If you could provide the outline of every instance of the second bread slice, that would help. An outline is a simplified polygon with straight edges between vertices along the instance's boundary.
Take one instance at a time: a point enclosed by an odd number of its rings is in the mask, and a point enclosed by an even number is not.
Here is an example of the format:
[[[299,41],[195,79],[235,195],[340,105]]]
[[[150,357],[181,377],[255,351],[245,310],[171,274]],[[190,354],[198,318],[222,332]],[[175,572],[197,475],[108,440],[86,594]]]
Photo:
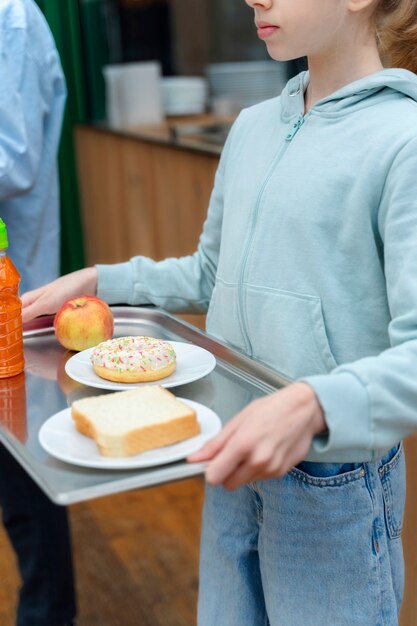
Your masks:
[[[120,457],[131,456],[145,451],[179,442],[200,433],[200,427],[193,409],[175,397],[171,392],[160,386],[147,385],[137,389],[81,399],[72,403],[72,417],[79,432],[94,439],[98,445],[100,453],[104,456]]]

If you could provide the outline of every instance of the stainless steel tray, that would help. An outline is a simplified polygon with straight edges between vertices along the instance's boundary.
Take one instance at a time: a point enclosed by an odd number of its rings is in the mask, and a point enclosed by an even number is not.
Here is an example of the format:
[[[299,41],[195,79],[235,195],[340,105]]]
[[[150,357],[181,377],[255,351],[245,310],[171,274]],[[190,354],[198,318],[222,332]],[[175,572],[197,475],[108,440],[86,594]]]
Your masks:
[[[75,383],[65,373],[64,366],[69,354],[55,339],[52,323],[54,319],[50,316],[37,319],[24,329],[24,339],[26,366],[24,375],[0,382],[0,440],[54,503],[64,505],[136,488],[146,487],[201,474],[204,470],[204,464],[188,464],[185,460],[148,469],[134,470],[94,470],[63,463],[49,456],[38,443],[38,433],[43,422],[55,413],[69,406],[74,399],[87,395],[104,393],[103,391]],[[148,307],[112,307],[115,319],[115,336],[132,335],[147,335],[172,340],[192,342],[212,352],[217,360],[216,368],[211,374],[195,382],[171,389],[176,395],[200,402],[212,408],[224,423],[251,401],[285,385],[288,381],[260,363],[250,359],[218,342],[203,332],[162,310]]]

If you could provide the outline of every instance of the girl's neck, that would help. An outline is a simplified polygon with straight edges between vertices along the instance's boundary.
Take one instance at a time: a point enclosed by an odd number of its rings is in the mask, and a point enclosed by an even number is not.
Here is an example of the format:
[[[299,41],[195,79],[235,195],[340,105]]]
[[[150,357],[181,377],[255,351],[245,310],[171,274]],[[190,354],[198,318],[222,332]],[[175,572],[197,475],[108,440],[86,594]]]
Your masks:
[[[305,96],[305,108],[306,112],[318,101],[330,95],[345,85],[382,70],[383,66],[373,36],[369,41],[365,41],[362,45],[354,45],[350,42],[345,46],[341,46],[335,51],[316,57],[309,57],[308,61],[310,77],[310,81]]]

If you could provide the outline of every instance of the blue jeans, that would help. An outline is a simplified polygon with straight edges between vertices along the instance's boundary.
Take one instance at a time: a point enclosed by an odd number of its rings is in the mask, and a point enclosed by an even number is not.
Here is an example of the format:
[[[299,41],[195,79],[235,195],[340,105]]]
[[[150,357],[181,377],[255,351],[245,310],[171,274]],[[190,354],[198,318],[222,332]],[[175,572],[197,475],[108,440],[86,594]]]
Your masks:
[[[198,618],[198,626],[397,626],[404,581],[402,546],[400,537],[405,499],[405,464],[402,444],[397,446],[380,462],[359,464],[302,463],[282,478],[256,482],[229,493],[221,487],[207,486],[203,517]]]
[[[15,460],[9,452],[0,444],[0,505],[2,512],[4,525],[17,556],[22,582],[16,620],[17,626],[63,626],[71,623],[76,613],[71,544],[66,509],[52,503]]]

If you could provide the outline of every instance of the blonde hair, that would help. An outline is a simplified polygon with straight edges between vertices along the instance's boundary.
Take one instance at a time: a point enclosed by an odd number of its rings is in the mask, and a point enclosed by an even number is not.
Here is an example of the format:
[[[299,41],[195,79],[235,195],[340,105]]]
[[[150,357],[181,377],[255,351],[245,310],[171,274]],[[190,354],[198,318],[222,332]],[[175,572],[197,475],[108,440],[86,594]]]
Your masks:
[[[379,0],[376,9],[376,28],[378,41],[382,58],[385,66],[397,67],[407,69],[417,74],[417,0]]]

